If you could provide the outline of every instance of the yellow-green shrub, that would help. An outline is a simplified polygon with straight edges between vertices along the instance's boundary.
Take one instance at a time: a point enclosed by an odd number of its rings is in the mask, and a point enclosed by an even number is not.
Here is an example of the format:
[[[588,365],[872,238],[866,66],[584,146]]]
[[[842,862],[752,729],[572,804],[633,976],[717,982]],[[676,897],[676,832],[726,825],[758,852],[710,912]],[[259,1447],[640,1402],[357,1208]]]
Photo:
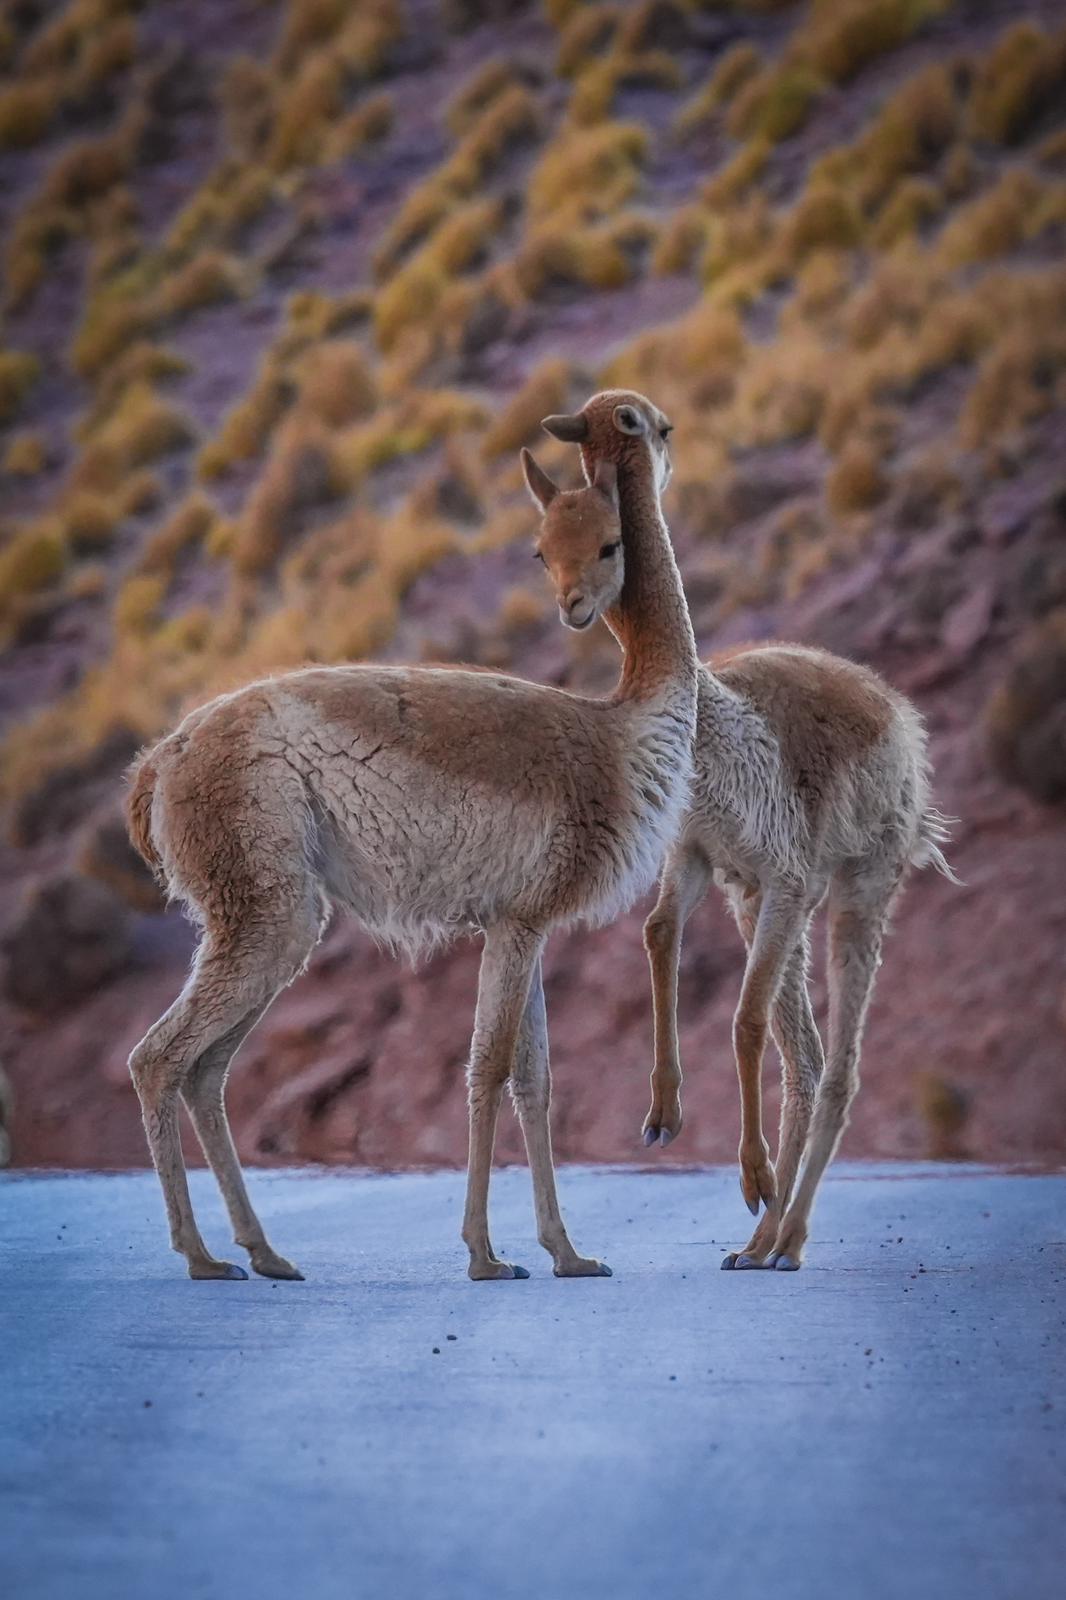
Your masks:
[[[529,213],[534,219],[582,210],[598,214],[608,214],[629,199],[638,185],[640,170],[647,158],[649,143],[647,131],[638,124],[611,122],[591,128],[563,128],[546,150],[531,175],[528,190]]]
[[[620,8],[613,4],[592,3],[584,5],[574,12],[562,28],[556,59],[556,71],[560,77],[573,77],[585,62],[606,49],[617,30],[621,15]]]
[[[170,317],[180,317],[207,306],[225,303],[238,299],[244,291],[246,280],[245,270],[235,259],[212,248],[202,251],[163,281],[160,290],[160,305]]]
[[[40,524],[15,533],[0,550],[0,602],[16,596],[27,594],[48,586],[60,576],[66,563],[66,548],[59,530],[48,524]]]
[[[1004,31],[993,48],[977,67],[968,109],[970,130],[979,138],[999,143],[1018,143],[1046,112],[1061,104],[1066,93],[1066,31],[1050,37],[1035,22],[1019,21]]]
[[[377,398],[377,387],[372,369],[362,349],[355,342],[333,341],[315,347],[303,357],[298,370],[299,395],[301,406],[320,422],[331,428],[343,427],[372,412]]]
[[[795,133],[804,125],[823,86],[817,74],[805,65],[784,63],[766,67],[747,79],[732,102],[727,118],[728,131],[736,138],[760,138],[777,144]]]

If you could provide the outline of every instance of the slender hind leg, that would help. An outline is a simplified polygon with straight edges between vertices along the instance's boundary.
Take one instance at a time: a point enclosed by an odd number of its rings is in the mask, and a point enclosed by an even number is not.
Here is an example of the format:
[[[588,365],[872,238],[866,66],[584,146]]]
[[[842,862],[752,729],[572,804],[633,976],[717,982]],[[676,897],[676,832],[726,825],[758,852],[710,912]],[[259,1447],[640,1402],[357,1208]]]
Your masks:
[[[303,1280],[300,1271],[272,1249],[251,1203],[232,1137],[225,1108],[224,1089],[230,1064],[245,1037],[251,1032],[269,1006],[269,1001],[251,1010],[236,1027],[201,1055],[190,1070],[182,1089],[182,1096],[206,1158],[211,1167],[230,1216],[236,1242],[249,1252],[251,1265],[258,1274],[276,1279]]]
[[[536,963],[520,1031],[511,1078],[511,1091],[523,1132],[532,1179],[539,1242],[552,1255],[556,1277],[611,1276],[609,1267],[600,1261],[579,1256],[569,1239],[558,1203],[550,1131],[551,1084],[546,1015],[539,957]]]
[[[651,1079],[652,1102],[641,1132],[645,1147],[658,1142],[664,1147],[680,1133],[683,1121],[680,1094],[682,1079],[677,1028],[677,982],[683,932],[686,920],[705,894],[710,875],[710,866],[701,850],[680,846],[669,854],[663,874],[658,902],[644,926],[644,939],[651,969],[654,1024],[654,1063]]]
[[[758,906],[750,908],[754,922],[740,1000],[734,1021],[734,1042],[741,1097],[740,1181],[743,1197],[753,1215],[758,1215],[760,1199],[769,1207],[775,1200],[776,1180],[762,1126],[761,1071],[770,1016],[789,961],[801,935],[807,913],[802,890],[775,882],[766,889]],[[737,919],[750,913],[741,909]],[[733,896],[735,910],[739,901]]]
[[[474,1279],[505,1279],[529,1277],[526,1269],[498,1260],[491,1246],[488,1225],[488,1194],[496,1126],[502,1089],[512,1070],[519,1033],[534,969],[544,942],[543,935],[524,926],[505,924],[490,928],[485,935],[468,1080],[470,1132],[467,1194],[462,1235],[470,1253],[469,1276]]]
[[[830,1001],[828,1061],[818,1089],[803,1171],[793,1199],[781,1222],[771,1260],[778,1270],[796,1270],[800,1265],[808,1232],[811,1207],[821,1179],[838,1146],[858,1084],[858,1069],[863,1029],[877,970],[888,911],[901,869],[880,867],[876,873],[866,868],[839,875],[831,887],[829,903],[829,991]]]
[[[771,1014],[771,1028],[782,1062],[783,1093],[778,1151],[776,1162],[777,1196],[764,1213],[749,1242],[740,1253],[725,1256],[722,1268],[762,1266],[774,1247],[782,1214],[787,1207],[806,1143],[817,1087],[824,1065],[822,1044],[814,1019],[807,986],[809,950],[806,932],[793,953]]]
[[[280,930],[275,925],[256,948],[207,933],[186,985],[178,1000],[132,1052],[129,1065],[139,1097],[150,1149],[163,1191],[174,1249],[186,1257],[191,1278],[244,1278],[247,1274],[238,1266],[214,1259],[207,1250],[195,1222],[180,1143],[178,1124],[178,1095],[197,1062],[242,1027],[251,1014],[259,1015],[277,991],[302,969],[318,935],[317,920]]]

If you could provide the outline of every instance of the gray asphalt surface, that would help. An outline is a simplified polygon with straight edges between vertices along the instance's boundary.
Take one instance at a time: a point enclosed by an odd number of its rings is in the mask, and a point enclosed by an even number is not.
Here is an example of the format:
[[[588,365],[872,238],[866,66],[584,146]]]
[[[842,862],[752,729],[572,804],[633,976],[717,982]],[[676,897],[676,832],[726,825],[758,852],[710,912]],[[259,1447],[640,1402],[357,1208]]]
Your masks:
[[[308,1273],[306,1284],[190,1282],[168,1247],[153,1175],[0,1178],[0,1589],[13,1600],[381,1596],[388,1600],[576,1600],[582,1596],[793,1597],[1040,1599],[1063,1594],[1066,1568],[1066,1176],[1008,1176],[975,1169],[838,1167],[823,1188],[806,1267],[798,1274],[719,1272],[722,1253],[745,1242],[745,1214],[733,1172],[563,1171],[561,1189],[576,1245],[611,1262],[613,1279],[555,1281],[533,1234],[528,1176],[522,1168],[497,1174],[493,1192],[496,1249],[532,1269],[530,1281],[470,1284],[464,1276],[461,1176],[252,1175],[252,1188],[274,1244]],[[194,1196],[208,1243],[221,1250],[229,1235],[209,1178],[194,1174]]]

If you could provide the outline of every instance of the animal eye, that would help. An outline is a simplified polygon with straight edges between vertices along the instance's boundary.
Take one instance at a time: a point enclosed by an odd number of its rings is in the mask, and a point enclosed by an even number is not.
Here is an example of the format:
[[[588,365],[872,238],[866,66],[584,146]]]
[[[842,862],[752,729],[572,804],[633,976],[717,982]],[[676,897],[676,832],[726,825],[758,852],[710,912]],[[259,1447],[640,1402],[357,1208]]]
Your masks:
[[[532,553],[534,559],[535,559],[546,565],[545,559],[543,553],[539,550],[534,550]]]
[[[606,559],[614,555],[620,547],[621,541],[616,541],[605,544],[601,548],[599,554],[599,559]]]
[[[665,441],[673,430],[673,424],[666,424],[660,428],[660,436]]]

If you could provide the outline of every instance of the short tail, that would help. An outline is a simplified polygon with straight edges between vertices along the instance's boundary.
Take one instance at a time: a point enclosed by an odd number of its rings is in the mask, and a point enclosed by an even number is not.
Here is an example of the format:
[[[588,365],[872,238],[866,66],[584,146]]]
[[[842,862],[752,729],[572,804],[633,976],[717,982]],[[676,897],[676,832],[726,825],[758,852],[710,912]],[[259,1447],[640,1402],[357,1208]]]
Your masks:
[[[127,826],[132,844],[158,878],[163,879],[163,864],[154,842],[151,831],[154,794],[158,775],[150,757],[146,755],[140,759],[132,771],[126,802]]]
[[[930,866],[953,883],[961,886],[962,882],[955,873],[940,847],[951,839],[951,826],[959,819],[946,817],[934,808],[930,808],[924,814],[920,825],[918,841],[911,856],[911,863],[919,869]]]

